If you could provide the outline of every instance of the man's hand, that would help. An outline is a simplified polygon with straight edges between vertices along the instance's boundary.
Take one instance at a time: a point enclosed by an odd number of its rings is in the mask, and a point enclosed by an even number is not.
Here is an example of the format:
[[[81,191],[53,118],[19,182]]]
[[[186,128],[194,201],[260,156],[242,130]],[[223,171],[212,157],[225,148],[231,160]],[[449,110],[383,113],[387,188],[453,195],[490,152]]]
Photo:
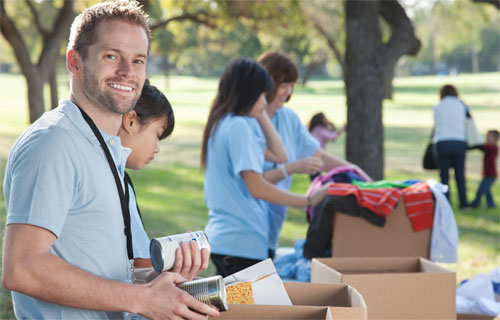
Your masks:
[[[176,249],[176,257],[175,264],[171,271],[180,273],[184,277],[189,280],[193,280],[198,274],[207,269],[209,263],[210,255],[209,251],[205,249],[200,250],[195,240],[190,242],[191,243],[184,242],[181,244],[181,248]]]
[[[287,165],[288,168],[289,166],[289,171],[287,167],[287,169],[289,173],[297,173],[314,174],[320,171],[323,166],[323,162],[321,158],[313,156],[311,156],[294,162]]]
[[[175,286],[187,280],[178,273],[164,272],[146,286],[145,291],[149,293],[142,295],[138,295],[138,299],[142,300],[140,314],[148,318],[153,319],[206,319],[206,315],[213,317],[218,317],[219,313],[216,309],[197,300],[186,292]]]

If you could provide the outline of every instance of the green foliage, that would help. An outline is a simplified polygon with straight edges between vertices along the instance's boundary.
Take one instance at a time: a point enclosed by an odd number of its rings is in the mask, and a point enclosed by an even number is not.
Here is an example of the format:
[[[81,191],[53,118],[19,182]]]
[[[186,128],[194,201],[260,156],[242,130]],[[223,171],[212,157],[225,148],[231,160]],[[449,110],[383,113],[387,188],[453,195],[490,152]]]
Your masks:
[[[430,68],[424,72],[434,72],[448,70],[453,67],[457,68],[464,73],[472,71],[471,60],[472,50],[480,55],[479,66],[481,71],[497,71],[500,67],[498,59],[492,61],[492,57],[499,55],[498,37],[498,26],[500,22],[498,12],[493,6],[475,3],[469,0],[457,0],[455,1],[435,1],[431,7],[422,6],[412,10],[414,24],[418,36],[422,43],[422,48],[418,57],[411,60],[427,64]],[[492,30],[492,34],[483,34],[488,30]]]

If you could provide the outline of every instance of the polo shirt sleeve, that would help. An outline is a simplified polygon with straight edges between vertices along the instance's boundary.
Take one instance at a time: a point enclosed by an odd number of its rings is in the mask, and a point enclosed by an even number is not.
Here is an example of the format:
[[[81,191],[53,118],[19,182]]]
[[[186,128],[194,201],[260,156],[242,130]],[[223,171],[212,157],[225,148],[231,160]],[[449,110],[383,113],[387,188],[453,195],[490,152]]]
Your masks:
[[[257,128],[252,127],[249,120],[242,117],[233,117],[233,123],[229,128],[229,132],[226,132],[229,157],[232,164],[233,172],[235,176],[239,175],[242,171],[250,170],[259,173],[263,173],[264,153],[266,146],[263,136],[258,135]]]
[[[294,127],[294,132],[296,132],[296,146],[297,154],[296,152],[297,159],[302,159],[313,155],[320,149],[320,145],[317,139],[313,137],[306,127],[302,123],[297,115],[293,110],[289,109],[290,113],[290,117],[292,118],[292,122]]]
[[[73,198],[78,186],[76,170],[80,165],[77,151],[71,137],[65,130],[58,127],[54,127],[49,130],[43,130],[33,133],[27,137],[26,141],[21,142],[13,155],[10,174],[9,202],[7,209],[7,224],[20,223],[35,225],[47,229],[59,237],[68,213],[71,207]]]

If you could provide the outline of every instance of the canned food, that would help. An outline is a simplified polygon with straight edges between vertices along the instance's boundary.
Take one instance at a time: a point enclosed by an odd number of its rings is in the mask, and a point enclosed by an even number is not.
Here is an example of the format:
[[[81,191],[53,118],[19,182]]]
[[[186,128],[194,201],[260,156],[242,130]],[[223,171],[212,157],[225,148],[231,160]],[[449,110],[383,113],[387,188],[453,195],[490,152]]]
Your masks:
[[[215,306],[217,308],[221,311],[227,311],[228,307],[225,284],[222,277],[220,275],[191,281],[184,282],[177,287],[187,292],[199,301],[209,305]]]
[[[150,243],[150,251],[151,261],[154,268],[158,273],[171,269],[175,263],[175,252],[177,248],[180,248],[181,243],[184,242],[196,241],[200,249],[207,249],[210,253],[210,245],[207,237],[204,231],[197,231],[188,233],[173,235],[160,238],[152,239]]]

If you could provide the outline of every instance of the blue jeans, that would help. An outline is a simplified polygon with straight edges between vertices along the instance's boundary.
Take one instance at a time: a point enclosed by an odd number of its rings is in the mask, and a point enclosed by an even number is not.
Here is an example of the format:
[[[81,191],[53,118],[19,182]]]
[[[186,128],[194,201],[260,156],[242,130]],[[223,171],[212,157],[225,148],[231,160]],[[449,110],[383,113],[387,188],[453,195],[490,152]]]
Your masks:
[[[475,199],[471,204],[471,206],[475,207],[479,207],[481,199],[483,195],[486,195],[486,198],[488,207],[496,207],[496,205],[493,199],[491,191],[491,187],[496,179],[496,177],[484,177],[481,182],[478,188]]]
[[[459,195],[460,207],[467,207],[466,192],[465,165],[465,156],[467,148],[465,141],[448,140],[450,141],[439,141],[436,146],[438,167],[440,171],[441,184],[449,185],[449,169],[453,168],[458,191]],[[446,195],[449,200],[449,190]]]

